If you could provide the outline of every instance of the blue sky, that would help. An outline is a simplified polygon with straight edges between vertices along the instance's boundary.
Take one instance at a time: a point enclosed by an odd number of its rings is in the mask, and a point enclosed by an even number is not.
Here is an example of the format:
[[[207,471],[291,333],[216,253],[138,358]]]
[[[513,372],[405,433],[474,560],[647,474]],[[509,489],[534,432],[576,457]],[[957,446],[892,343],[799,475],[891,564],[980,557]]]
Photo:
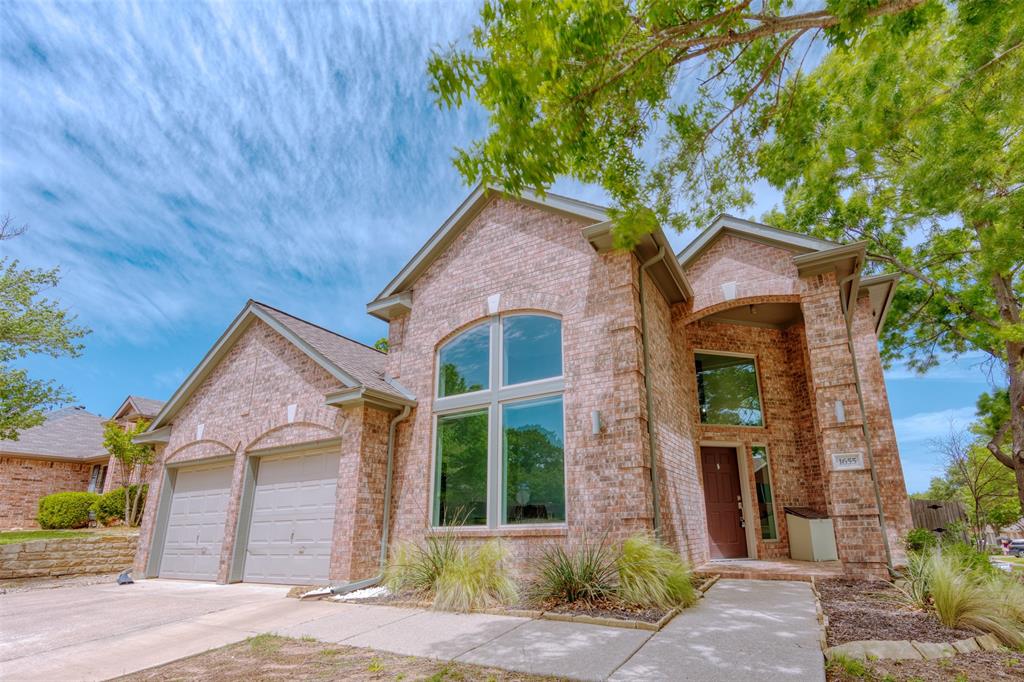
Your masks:
[[[2,252],[37,267],[61,266],[64,282],[54,293],[93,329],[83,357],[75,360],[31,359],[26,365],[37,375],[58,378],[91,410],[108,416],[129,392],[166,399],[251,296],[369,343],[384,334],[384,325],[362,312],[370,300],[469,191],[450,165],[451,150],[484,132],[487,120],[475,106],[456,112],[437,110],[427,89],[425,63],[431,48],[464,38],[473,24],[477,3],[450,2],[130,3],[51,3],[5,0],[0,9],[0,209],[32,228],[26,235],[1,245]],[[947,362],[923,379],[897,368],[887,377],[909,488],[925,488],[937,462],[927,439],[971,418],[975,397],[989,385],[976,357]],[[599,189],[562,181],[555,191],[601,203]],[[766,189],[746,215],[755,219],[778,198]],[[693,235],[672,235],[679,248]]]

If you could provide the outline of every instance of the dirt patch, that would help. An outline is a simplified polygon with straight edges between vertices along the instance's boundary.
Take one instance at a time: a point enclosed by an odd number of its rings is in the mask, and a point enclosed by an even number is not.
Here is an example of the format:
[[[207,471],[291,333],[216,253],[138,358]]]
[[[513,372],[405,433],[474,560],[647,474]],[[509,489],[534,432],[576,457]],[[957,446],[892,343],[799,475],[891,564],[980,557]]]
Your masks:
[[[535,676],[482,667],[393,654],[326,643],[306,639],[300,640],[267,635],[261,635],[245,641],[117,679],[127,681],[213,680],[217,681],[242,680],[253,682],[272,680],[330,680],[339,679],[360,681],[381,680],[480,681],[509,682],[550,682],[558,678]]]
[[[81,586],[99,584],[114,584],[119,573],[109,573],[105,574],[96,574],[62,577],[41,577],[16,579],[0,581],[0,595],[34,590]]]
[[[889,660],[872,661],[855,664],[850,669],[833,663],[827,667],[827,682],[851,682],[855,680],[871,680],[901,682],[960,682],[964,680],[983,682],[999,680],[1024,679],[1024,653],[1007,652],[980,652],[959,655],[952,658],[928,661],[907,660],[903,661]]]
[[[547,612],[574,615],[584,615],[597,618],[609,618],[650,623],[656,623],[669,613],[670,609],[658,608],[639,608],[614,600],[607,600],[602,602],[586,603],[554,604],[540,607]]]
[[[887,582],[846,579],[826,579],[815,583],[821,599],[823,609],[828,618],[827,642],[829,646],[860,640],[914,640],[924,642],[950,642],[971,637],[982,633],[974,630],[951,628],[942,625],[933,614],[908,607],[898,601],[896,588]]]

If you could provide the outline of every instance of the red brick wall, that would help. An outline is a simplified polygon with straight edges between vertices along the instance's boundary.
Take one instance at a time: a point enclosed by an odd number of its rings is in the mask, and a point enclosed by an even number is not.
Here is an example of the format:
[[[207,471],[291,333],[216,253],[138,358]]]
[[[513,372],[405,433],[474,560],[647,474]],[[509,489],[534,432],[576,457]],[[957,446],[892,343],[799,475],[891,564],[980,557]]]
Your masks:
[[[567,529],[473,531],[470,535],[504,537],[517,556],[525,556],[552,537],[584,538],[615,537],[650,528],[652,512],[645,443],[638,309],[635,290],[636,258],[628,253],[597,254],[580,233],[585,223],[517,202],[495,198],[414,285],[412,312],[390,324],[388,370],[418,397],[418,406],[399,429],[394,499],[393,536],[398,540],[420,539],[430,527],[434,377],[437,347],[458,331],[487,317],[486,298],[500,293],[500,311],[537,310],[561,315],[563,336]],[[591,435],[591,410],[600,410],[604,426],[600,435]]]
[[[38,528],[36,517],[39,499],[47,495],[58,492],[87,490],[92,463],[40,460],[0,455],[0,529],[27,528]]]

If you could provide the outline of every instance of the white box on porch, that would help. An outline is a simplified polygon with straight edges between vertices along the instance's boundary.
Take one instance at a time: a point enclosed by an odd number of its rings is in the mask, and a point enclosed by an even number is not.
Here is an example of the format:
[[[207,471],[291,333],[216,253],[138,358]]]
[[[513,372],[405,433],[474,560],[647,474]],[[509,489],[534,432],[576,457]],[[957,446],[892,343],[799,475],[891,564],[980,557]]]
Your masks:
[[[833,522],[830,518],[811,509],[802,507],[785,507],[789,536],[790,554],[792,559],[806,561],[838,561]]]

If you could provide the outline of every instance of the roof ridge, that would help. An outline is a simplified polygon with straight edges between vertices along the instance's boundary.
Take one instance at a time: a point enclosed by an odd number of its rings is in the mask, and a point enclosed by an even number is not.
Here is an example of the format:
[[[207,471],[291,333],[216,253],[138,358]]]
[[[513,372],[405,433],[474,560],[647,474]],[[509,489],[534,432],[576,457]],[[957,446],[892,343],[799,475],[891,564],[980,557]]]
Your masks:
[[[251,302],[279,313],[298,321],[326,332],[357,345],[381,354],[385,355],[387,354],[374,347],[351,338],[345,335],[320,325],[294,315],[274,306],[265,303],[254,299],[250,299]]]

